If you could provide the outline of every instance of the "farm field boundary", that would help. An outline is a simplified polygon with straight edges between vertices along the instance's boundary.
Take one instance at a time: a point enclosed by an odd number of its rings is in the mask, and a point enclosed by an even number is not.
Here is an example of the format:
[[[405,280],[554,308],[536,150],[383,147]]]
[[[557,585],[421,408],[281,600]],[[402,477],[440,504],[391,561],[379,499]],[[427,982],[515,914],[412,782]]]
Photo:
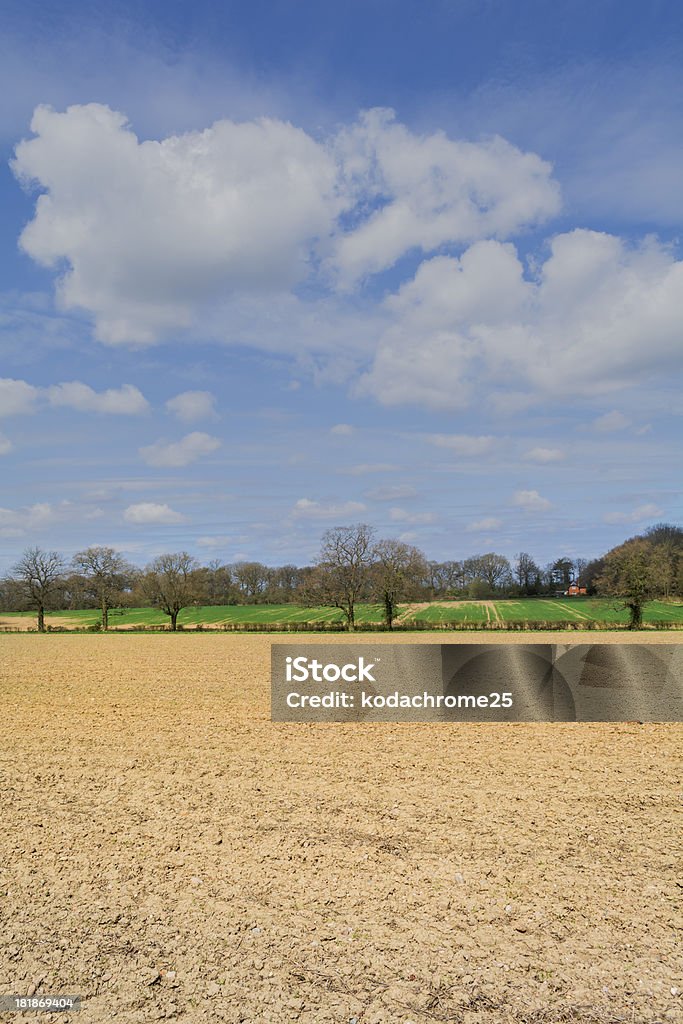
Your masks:
[[[441,601],[406,604],[399,607],[391,632],[458,631],[527,631],[626,630],[629,616],[617,603],[608,599],[545,599],[539,598],[478,601]],[[192,606],[181,611],[178,621],[178,632],[282,633],[347,632],[341,610],[331,607],[309,607],[291,605]],[[130,608],[110,610],[110,633],[153,632],[170,632],[169,619],[157,608]],[[100,615],[97,609],[53,611],[46,615],[47,630],[52,633],[100,631]],[[645,607],[644,630],[674,630],[683,628],[683,604],[654,600]],[[359,604],[356,608],[356,632],[389,632],[383,621],[383,607],[376,604]],[[35,612],[0,612],[0,632],[37,632]]]

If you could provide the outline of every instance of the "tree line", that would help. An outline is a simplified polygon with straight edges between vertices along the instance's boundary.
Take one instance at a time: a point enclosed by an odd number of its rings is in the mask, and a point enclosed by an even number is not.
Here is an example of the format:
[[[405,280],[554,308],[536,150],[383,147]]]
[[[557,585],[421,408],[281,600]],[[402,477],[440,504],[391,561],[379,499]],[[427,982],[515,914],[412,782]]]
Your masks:
[[[386,628],[392,628],[401,601],[560,596],[575,584],[590,593],[618,597],[629,611],[632,629],[641,626],[644,603],[656,597],[680,597],[683,592],[683,529],[662,522],[594,560],[560,558],[541,567],[528,552],[520,552],[512,561],[491,551],[459,561],[431,562],[419,548],[395,539],[376,539],[373,529],[364,523],[330,529],[322,537],[319,555],[313,565],[270,567],[252,560],[223,565],[218,559],[203,566],[186,551],[160,555],[143,568],[134,566],[112,547],[93,546],[76,553],[69,562],[58,552],[29,547],[6,577],[0,580],[0,611],[36,611],[39,631],[45,631],[45,611],[99,608],[102,629],[108,629],[111,609],[142,606],[159,608],[169,617],[171,630],[176,630],[179,612],[185,607],[202,605],[279,604],[327,605],[341,609],[348,629],[354,630],[356,605],[366,600],[382,604]]]

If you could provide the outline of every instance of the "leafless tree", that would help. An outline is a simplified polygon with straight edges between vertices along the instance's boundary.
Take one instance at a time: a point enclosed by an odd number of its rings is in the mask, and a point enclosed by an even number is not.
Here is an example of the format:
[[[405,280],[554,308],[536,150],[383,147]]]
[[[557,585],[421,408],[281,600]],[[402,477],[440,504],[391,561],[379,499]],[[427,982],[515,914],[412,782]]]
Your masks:
[[[243,561],[235,564],[231,567],[233,578],[240,592],[241,598],[244,603],[259,603],[268,587],[272,571],[266,566],[258,562]]]
[[[481,588],[482,592],[491,595],[499,589],[509,585],[512,579],[511,568],[507,558],[493,552],[472,556],[462,564],[467,578],[471,581],[470,588],[471,595],[475,595],[472,584],[482,584]],[[478,592],[475,596],[481,596]]]
[[[108,613],[118,594],[128,585],[135,571],[120,554],[110,547],[92,546],[74,555],[73,564],[91,583],[95,591],[101,612],[103,630],[108,630]]]
[[[365,523],[346,527],[337,527],[329,530],[323,535],[320,554],[317,562],[318,570],[315,578],[322,602],[330,604],[341,609],[345,617],[348,630],[353,631],[355,627],[355,605],[368,591],[370,583],[370,568],[372,561],[372,547],[373,529]]]
[[[143,591],[151,604],[158,607],[171,618],[171,631],[176,631],[178,614],[181,610],[194,602],[198,595],[198,587],[195,573],[199,567],[197,561],[186,552],[160,555],[149,564],[141,581]]]
[[[385,624],[388,629],[392,629],[394,619],[397,613],[399,600],[412,591],[418,588],[424,579],[428,569],[424,554],[417,548],[401,541],[390,539],[378,541],[372,549],[373,566],[372,570],[373,588],[383,603]]]
[[[34,547],[26,550],[19,561],[11,571],[11,578],[19,582],[28,601],[37,610],[38,630],[45,633],[45,611],[54,593],[58,590],[63,578],[65,567],[61,555],[54,551],[47,551]]]
[[[515,557],[514,566],[514,576],[525,597],[537,591],[540,583],[541,570],[534,560],[532,556],[525,552],[521,552]]]

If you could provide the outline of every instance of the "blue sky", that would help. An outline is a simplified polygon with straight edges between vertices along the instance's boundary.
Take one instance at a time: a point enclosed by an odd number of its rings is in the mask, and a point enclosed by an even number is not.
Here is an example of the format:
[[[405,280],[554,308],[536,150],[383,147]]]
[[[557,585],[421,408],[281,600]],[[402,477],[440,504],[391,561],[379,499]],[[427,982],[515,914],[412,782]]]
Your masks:
[[[0,571],[30,543],[71,553],[90,544],[114,544],[139,563],[165,550],[187,549],[202,559],[308,563],[329,527],[365,520],[382,535],[405,538],[439,561],[485,551],[529,551],[543,562],[565,555],[591,557],[655,522],[681,520],[680,387],[683,320],[681,61],[683,10],[678,3],[548,3],[469,0],[330,4],[260,1],[249,4],[70,4],[46,13],[44,5],[7,3],[0,61],[2,88],[0,195]]]

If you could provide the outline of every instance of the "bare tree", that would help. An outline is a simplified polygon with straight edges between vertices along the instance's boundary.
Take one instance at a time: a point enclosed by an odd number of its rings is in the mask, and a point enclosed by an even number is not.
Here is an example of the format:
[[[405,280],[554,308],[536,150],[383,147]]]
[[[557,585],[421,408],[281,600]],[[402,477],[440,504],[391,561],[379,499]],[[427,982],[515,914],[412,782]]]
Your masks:
[[[232,571],[229,566],[225,565],[218,559],[212,559],[207,566],[197,570],[194,577],[202,594],[202,599],[207,605],[216,606],[236,603],[237,594],[233,581]]]
[[[348,630],[353,631],[355,627],[355,605],[369,590],[373,530],[366,523],[347,527],[337,527],[327,531],[323,536],[320,554],[317,562],[318,570],[315,581],[322,600],[341,609],[345,617]]]
[[[151,604],[158,607],[171,618],[171,631],[176,631],[178,614],[181,610],[194,602],[198,594],[197,580],[195,574],[199,567],[197,561],[186,552],[161,555],[149,564],[141,581],[142,589]]]
[[[500,588],[510,584],[512,576],[509,562],[504,556],[491,552],[480,555],[469,557],[463,564],[465,575],[471,582],[470,589],[471,596],[480,596],[485,593],[490,595]],[[472,587],[472,584],[484,585]]]
[[[271,570],[266,566],[258,562],[243,561],[235,564],[231,567],[232,575],[235,583],[239,589],[243,603],[259,603],[267,590],[271,575]]]
[[[417,589],[428,571],[428,567],[424,554],[417,548],[401,541],[389,539],[380,541],[372,547],[373,570],[373,588],[380,598],[384,606],[385,625],[389,629],[393,629],[393,621],[396,616],[399,600],[412,590]]]
[[[516,556],[514,564],[514,576],[525,597],[538,590],[541,572],[531,555],[523,551]]]
[[[84,574],[91,583],[95,591],[101,612],[103,630],[108,630],[108,613],[118,594],[128,585],[135,570],[128,564],[126,560],[111,547],[92,546],[75,554],[73,558],[73,566]]]
[[[37,609],[38,630],[45,633],[45,611],[53,594],[58,590],[63,578],[65,567],[61,555],[54,551],[47,552],[35,546],[26,550],[19,561],[11,571],[11,578],[19,582],[29,603]]]

